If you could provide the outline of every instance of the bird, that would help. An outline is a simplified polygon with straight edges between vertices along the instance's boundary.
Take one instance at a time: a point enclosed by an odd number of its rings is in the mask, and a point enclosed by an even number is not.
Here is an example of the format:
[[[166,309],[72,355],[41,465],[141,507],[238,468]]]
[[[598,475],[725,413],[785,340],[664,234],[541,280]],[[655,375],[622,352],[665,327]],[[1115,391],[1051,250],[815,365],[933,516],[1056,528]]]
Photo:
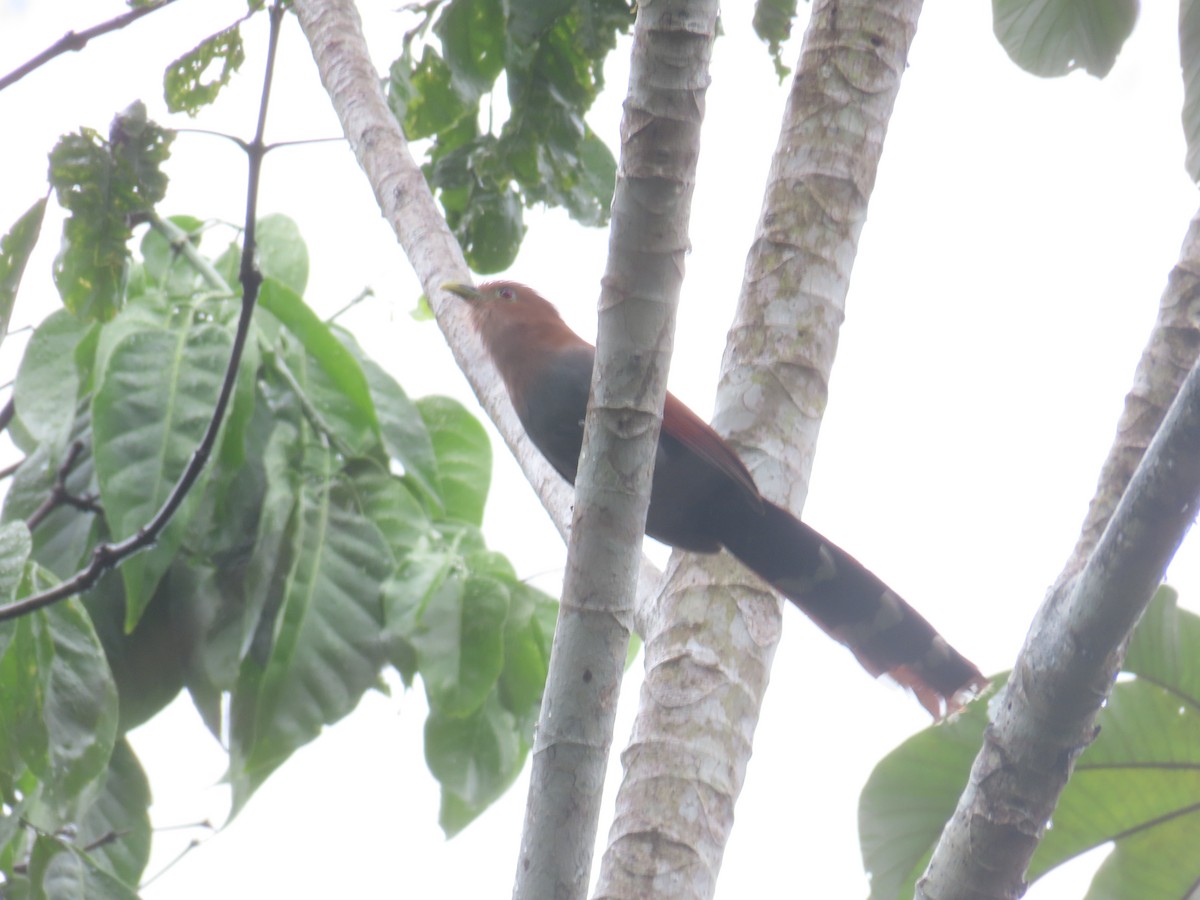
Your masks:
[[[791,602],[834,639],[845,645],[872,676],[886,675],[910,691],[936,720],[956,711],[988,683],[977,667],[951,646],[924,617],[856,559],[782,507],[764,499],[745,465],[726,441],[669,391],[665,399],[645,532],[666,545],[696,553],[717,553],[723,548]],[[443,285],[444,290],[468,302],[471,322],[502,379],[520,421],[534,445],[565,480],[575,484],[596,349],[568,327],[553,304],[531,288],[513,281],[492,281],[477,286],[456,282]]]

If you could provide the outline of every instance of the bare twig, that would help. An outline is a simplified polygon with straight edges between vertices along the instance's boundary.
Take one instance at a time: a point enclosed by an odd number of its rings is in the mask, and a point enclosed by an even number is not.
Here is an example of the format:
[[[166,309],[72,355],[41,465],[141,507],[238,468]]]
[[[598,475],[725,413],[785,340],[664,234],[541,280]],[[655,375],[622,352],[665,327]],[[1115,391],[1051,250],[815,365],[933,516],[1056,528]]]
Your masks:
[[[26,519],[27,528],[32,532],[59,506],[68,505],[82,511],[95,513],[102,511],[97,499],[93,494],[74,495],[67,489],[66,481],[85,448],[84,442],[76,440],[70,447],[67,456],[59,467],[49,494],[39,507]]]
[[[6,75],[0,77],[0,90],[4,89],[60,55],[81,50],[93,38],[121,29],[143,17],[175,2],[175,0],[154,0],[144,6],[135,8],[104,22],[79,32],[69,31],[49,47]]]
[[[213,414],[203,438],[174,488],[154,517],[134,534],[120,542],[98,544],[87,566],[52,589],[0,608],[0,621],[18,617],[89,589],[107,571],[129,556],[152,545],[178,509],[196,481],[210,456],[234,388],[262,278],[254,264],[258,188],[265,149],[263,138],[279,35],[284,9],[278,2],[270,10],[270,29],[267,62],[255,138],[249,146],[246,217],[240,278],[243,286],[242,306],[229,362]]]
[[[367,299],[375,296],[373,288],[369,287],[363,287],[362,291],[324,321],[328,324],[332,324],[341,316],[360,303]]]
[[[21,459],[1,469],[0,470],[0,480],[3,480],[14,475],[15,473],[25,461],[25,459]]]
[[[14,398],[10,396],[8,400],[0,410],[0,432],[6,430],[11,423],[15,413],[15,403]]]

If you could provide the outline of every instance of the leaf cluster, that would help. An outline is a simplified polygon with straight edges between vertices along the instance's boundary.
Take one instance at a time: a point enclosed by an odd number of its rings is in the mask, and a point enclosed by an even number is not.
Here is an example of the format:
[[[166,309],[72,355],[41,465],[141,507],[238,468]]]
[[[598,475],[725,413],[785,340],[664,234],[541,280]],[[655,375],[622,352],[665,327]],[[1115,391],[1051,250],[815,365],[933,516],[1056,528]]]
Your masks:
[[[340,328],[318,318],[304,302],[309,255],[293,223],[277,215],[259,223],[259,258],[265,281],[214,458],[153,547],[129,559],[83,596],[0,625],[0,868],[15,896],[48,891],[59,877],[88,887],[88,896],[129,896],[145,865],[150,842],[146,778],[124,735],[186,690],[214,736],[227,748],[235,814],[287,756],[351,710],[391,665],[409,686],[419,674],[430,702],[425,744],[430,768],[443,786],[442,823],[449,834],[463,827],[510,784],[524,762],[542,689],[556,608],[551,599],[520,582],[505,558],[487,550],[479,530],[490,474],[490,447],[481,425],[457,402],[438,396],[415,401]],[[33,333],[15,381],[11,433],[25,459],[16,472],[0,517],[0,604],[30,596],[77,571],[99,542],[127,537],[143,526],[175,485],[207,425],[229,356],[241,299],[228,289],[240,267],[240,249],[232,243],[214,260],[201,254],[202,221],[179,217],[145,234],[137,256],[112,254],[124,273],[105,302],[54,312]],[[39,202],[4,240],[3,272],[20,274],[42,216]],[[87,167],[78,178],[93,186],[96,172]],[[67,502],[46,506],[57,487]]]
[[[497,272],[511,265],[524,233],[523,208],[539,204],[564,207],[574,220],[590,226],[607,223],[617,168],[612,153],[583,119],[604,84],[603,63],[617,36],[630,28],[634,13],[628,0],[564,0],[511,4],[496,0],[435,0],[412,9],[422,22],[405,35],[403,54],[391,65],[387,86],[389,103],[410,140],[432,138],[423,170],[472,268],[481,273]],[[500,105],[501,75],[509,114],[497,130],[491,121]],[[481,123],[483,102],[488,102],[488,121]],[[427,39],[431,31],[441,50]]]

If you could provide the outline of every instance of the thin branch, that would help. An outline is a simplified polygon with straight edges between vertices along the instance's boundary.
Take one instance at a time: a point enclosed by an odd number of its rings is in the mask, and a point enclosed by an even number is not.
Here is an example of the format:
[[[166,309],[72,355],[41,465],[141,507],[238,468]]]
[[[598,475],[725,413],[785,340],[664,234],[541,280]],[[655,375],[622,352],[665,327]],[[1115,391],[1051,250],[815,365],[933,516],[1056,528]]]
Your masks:
[[[333,324],[337,319],[362,302],[367,299],[375,296],[374,289],[368,286],[363,288],[358,294],[325,320],[326,324]]]
[[[1035,618],[990,727],[952,819],[946,825],[916,894],[920,897],[1014,898],[1024,893],[1024,874],[1077,758],[1095,737],[1095,719],[1124,657],[1127,639],[1195,516],[1200,496],[1200,333],[1188,314],[1200,292],[1200,215],[1194,217],[1160,305],[1159,317],[1141,361],[1077,546]]]
[[[0,432],[6,430],[11,423],[15,413],[15,402],[14,398],[10,396],[8,400],[0,410]]]
[[[14,475],[25,461],[24,458],[7,466],[0,470],[0,480],[6,479]]]
[[[0,91],[6,88],[50,61],[60,55],[81,50],[94,38],[121,29],[143,17],[175,2],[175,0],[154,0],[145,6],[137,7],[111,19],[80,32],[69,31],[50,46],[25,63],[0,78]]]
[[[167,239],[173,252],[183,256],[208,284],[214,290],[227,295],[232,295],[232,289],[212,264],[210,260],[201,254],[192,240],[192,236],[169,220],[164,219],[152,210],[147,215],[147,221]],[[250,146],[244,145],[249,153]]]
[[[27,528],[32,532],[59,506],[68,505],[80,510],[94,513],[100,512],[101,508],[94,495],[74,495],[67,489],[66,480],[85,448],[84,442],[76,440],[70,447],[67,456],[59,467],[49,494],[39,507],[26,519]]]
[[[262,277],[254,265],[257,199],[263,156],[263,135],[284,8],[279,2],[270,9],[270,29],[266,70],[255,138],[249,148],[246,217],[240,278],[243,286],[242,306],[227,369],[209,425],[200,443],[172,491],[154,517],[133,535],[120,542],[98,544],[87,566],[52,589],[0,608],[0,621],[18,617],[89,589],[107,571],[129,556],[152,545],[182,503],[201,473],[212,451],[235,385]]]

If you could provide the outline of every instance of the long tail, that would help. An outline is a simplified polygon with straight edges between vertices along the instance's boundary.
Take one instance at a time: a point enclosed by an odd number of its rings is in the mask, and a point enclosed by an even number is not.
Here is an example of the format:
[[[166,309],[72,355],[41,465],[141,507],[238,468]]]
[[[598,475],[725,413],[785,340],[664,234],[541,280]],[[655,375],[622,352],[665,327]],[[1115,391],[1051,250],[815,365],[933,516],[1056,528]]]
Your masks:
[[[928,621],[854,558],[782,508],[766,502],[761,509],[751,509],[739,503],[740,511],[724,510],[719,527],[722,543],[732,554],[789,599],[825,631],[848,648],[873,676],[885,674],[911,690],[935,719],[957,709],[968,696],[988,683],[978,669],[943,639]]]

